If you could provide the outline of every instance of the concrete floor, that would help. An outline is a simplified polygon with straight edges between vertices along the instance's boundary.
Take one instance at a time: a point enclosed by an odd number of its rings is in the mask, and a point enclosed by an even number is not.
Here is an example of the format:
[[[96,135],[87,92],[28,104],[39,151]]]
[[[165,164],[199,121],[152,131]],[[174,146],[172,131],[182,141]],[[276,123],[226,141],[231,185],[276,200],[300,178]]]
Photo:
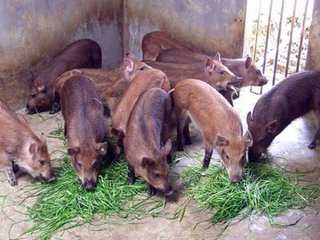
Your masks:
[[[132,239],[155,240],[191,240],[210,239],[241,240],[263,239],[288,240],[320,240],[320,201],[315,204],[302,210],[291,210],[276,218],[275,225],[271,225],[265,216],[253,215],[244,219],[236,219],[228,225],[221,224],[212,225],[207,221],[210,217],[209,213],[199,209],[194,202],[190,203],[182,222],[175,220],[170,220],[164,217],[153,218],[149,217],[139,221],[130,222],[116,217],[105,219],[97,217],[93,225],[87,225],[57,233],[52,239],[59,240],[66,239],[92,239],[99,240],[106,239],[119,240]],[[320,147],[314,151],[310,151],[307,146],[316,129],[313,125],[303,119],[299,119],[294,122],[282,133],[275,139],[269,151],[273,158],[272,163],[284,168],[289,171],[295,171],[303,173],[305,178],[312,182],[320,183],[320,160],[319,156]],[[31,224],[24,214],[26,205],[32,204],[32,200],[28,200],[22,203],[23,197],[23,188],[30,183],[30,178],[24,177],[19,179],[19,186],[12,188],[7,182],[4,174],[0,172],[0,206],[2,211],[0,215],[0,240],[13,239],[37,239],[29,236],[20,236]],[[44,113],[40,116],[27,116],[36,132],[48,133],[63,123],[60,114],[52,116]],[[199,163],[192,157],[203,153],[201,146],[201,140],[197,131],[193,131],[194,144],[187,148],[188,155],[182,156],[174,171],[179,172],[187,166]],[[235,101],[235,106],[240,112],[242,119],[245,119],[247,112],[252,109],[259,96],[249,93],[247,88],[241,94],[240,99]],[[49,150],[55,155],[59,153],[55,152],[63,147],[62,143],[54,139],[48,139]],[[172,214],[185,199],[181,197],[178,203],[167,204],[165,211]],[[195,229],[195,224],[202,222]],[[216,154],[213,159],[218,159]]]

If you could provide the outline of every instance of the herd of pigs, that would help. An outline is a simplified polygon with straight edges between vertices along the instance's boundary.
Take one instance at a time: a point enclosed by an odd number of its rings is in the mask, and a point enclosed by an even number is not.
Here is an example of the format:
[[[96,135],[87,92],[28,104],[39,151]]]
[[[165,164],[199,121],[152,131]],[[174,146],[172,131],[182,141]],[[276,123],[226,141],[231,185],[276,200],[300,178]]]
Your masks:
[[[49,65],[33,79],[31,92],[26,107],[29,114],[47,111],[54,114],[61,109],[64,120],[64,134],[67,140],[68,153],[83,188],[90,190],[95,188],[99,172],[106,161],[111,161],[124,151],[128,165],[128,180],[132,185],[138,176],[147,182],[151,194],[160,193],[169,198],[175,191],[168,180],[169,166],[173,150],[182,151],[185,144],[191,144],[189,125],[192,121],[201,132],[205,151],[202,168],[208,168],[213,150],[217,149],[231,182],[237,182],[241,180],[248,153],[249,162],[258,160],[278,134],[295,119],[313,110],[320,119],[320,72],[307,71],[294,74],[283,80],[260,98],[252,111],[247,114],[248,131],[244,133],[240,117],[233,107],[233,99],[239,95],[239,88],[246,86],[262,86],[268,82],[264,75],[258,70],[250,57],[237,59],[221,58],[219,52],[214,56],[209,56],[198,51],[171,37],[168,33],[159,31],[146,34],[142,42],[143,60],[138,60],[127,53],[120,67],[112,70],[101,69],[101,48],[95,41],[84,39],[74,42],[53,58]],[[9,184],[17,185],[16,175],[20,172],[25,172],[36,178],[50,182],[56,179],[51,167],[46,140],[34,133],[23,116],[14,112],[4,103],[0,101],[0,167],[7,173]],[[308,148],[315,148],[320,134],[319,129]],[[175,145],[171,140],[175,130],[177,134]],[[118,141],[110,141],[111,136]]]

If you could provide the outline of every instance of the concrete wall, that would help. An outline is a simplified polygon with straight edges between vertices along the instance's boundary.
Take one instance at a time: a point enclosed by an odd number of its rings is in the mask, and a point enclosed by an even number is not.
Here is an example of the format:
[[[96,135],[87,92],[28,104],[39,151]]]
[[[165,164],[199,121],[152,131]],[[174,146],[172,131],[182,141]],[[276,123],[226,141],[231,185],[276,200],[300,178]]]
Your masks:
[[[230,57],[238,57],[242,55],[243,47],[246,0],[169,0],[163,1],[157,0],[153,1],[147,0],[124,0],[124,9],[125,23],[123,31],[124,35],[125,51],[130,51],[141,58],[141,40],[146,33],[157,30],[164,30],[169,32],[173,37],[186,42],[208,53],[214,53],[217,49],[223,56]]]
[[[314,3],[314,8],[312,22],[310,31],[309,46],[307,61],[307,68],[309,69],[320,70],[320,2],[319,0],[315,0]]]
[[[15,107],[20,106],[24,103],[26,95],[29,89],[31,75],[29,70],[33,70],[36,73],[45,66],[48,60],[68,44],[78,39],[85,38],[89,38],[98,42],[102,48],[103,54],[103,66],[108,67],[114,66],[120,62],[122,58],[122,18],[122,0],[23,0],[1,0],[0,3],[0,75],[0,99]],[[41,64],[36,64],[41,60]]]

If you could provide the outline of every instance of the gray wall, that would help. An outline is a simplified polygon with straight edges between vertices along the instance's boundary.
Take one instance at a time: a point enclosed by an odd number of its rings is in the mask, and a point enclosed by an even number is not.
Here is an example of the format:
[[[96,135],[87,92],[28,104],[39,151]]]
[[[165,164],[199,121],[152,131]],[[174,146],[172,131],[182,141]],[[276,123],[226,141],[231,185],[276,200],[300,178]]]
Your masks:
[[[319,0],[315,0],[314,3],[314,9],[311,27],[309,42],[309,48],[307,62],[307,68],[309,69],[320,70],[320,2]]]
[[[218,49],[224,57],[238,57],[242,55],[243,49],[246,0],[168,0],[164,1],[156,0],[124,0],[124,12],[125,19],[124,32],[125,51],[130,51],[141,58],[141,40],[146,33],[157,30],[164,30],[169,32],[173,37],[186,42],[208,53],[213,53]]]
[[[1,0],[0,3],[0,75],[0,98],[14,107],[21,106],[24,102],[29,89],[31,75],[29,70],[33,70],[36,73],[46,65],[48,60],[68,44],[80,38],[89,38],[98,42],[102,48],[103,54],[103,66],[108,67],[114,66],[121,61],[123,52],[122,47],[122,0],[19,0]]]

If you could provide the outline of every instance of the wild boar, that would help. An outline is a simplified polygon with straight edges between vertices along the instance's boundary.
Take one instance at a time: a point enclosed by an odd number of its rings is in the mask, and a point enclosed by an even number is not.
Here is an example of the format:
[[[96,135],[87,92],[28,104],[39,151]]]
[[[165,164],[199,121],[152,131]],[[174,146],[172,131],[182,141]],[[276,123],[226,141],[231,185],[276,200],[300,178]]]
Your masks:
[[[89,79],[83,76],[74,76],[64,82],[59,91],[62,112],[65,122],[65,131],[68,147],[68,153],[71,157],[72,162],[83,187],[87,190],[91,190],[95,188],[96,185],[98,172],[107,152],[108,144],[105,143],[107,135],[107,129],[104,114],[104,109],[99,96],[93,82]]]
[[[146,64],[138,60],[133,56],[131,54],[127,54],[124,58],[122,63],[120,67],[111,70],[103,69],[88,69],[84,68],[80,69],[75,69],[68,71],[63,74],[57,79],[55,84],[55,88],[59,88],[59,85],[63,84],[63,82],[74,76],[83,76],[88,78],[93,81],[95,85],[99,95],[102,99],[103,103],[108,107],[112,114],[125,91],[128,87],[133,78],[140,72],[151,68]]]
[[[51,165],[46,142],[34,133],[27,122],[22,115],[19,115],[12,111],[7,105],[0,101],[0,126],[1,124],[0,133],[0,168],[6,171],[9,183],[13,186],[17,185],[16,170],[18,169],[31,175],[32,177],[50,182],[55,179]]]
[[[171,111],[171,97],[167,92],[159,88],[151,88],[138,98],[137,103],[136,103],[128,121],[127,130],[124,140],[124,148],[129,167],[128,177],[129,183],[134,183],[136,176],[139,176],[145,180],[149,185],[150,194],[154,194],[156,190],[160,190],[162,192],[168,197],[174,193],[168,181],[169,167],[167,163],[167,156],[170,154],[172,145],[167,133],[166,123],[170,117]]]
[[[291,75],[279,83],[261,97],[255,105],[252,114],[250,111],[247,115],[247,120],[248,128],[253,138],[253,145],[249,149],[249,160],[257,160],[267,149],[275,137],[295,119],[302,116],[313,110],[320,120],[320,71],[306,71]],[[315,148],[320,135],[320,130],[318,129],[309,147],[311,149]]]
[[[243,78],[240,84],[240,87],[251,86],[260,86],[265,85],[268,81],[266,77],[262,73],[255,65],[251,57],[247,56],[246,58],[221,58],[222,64],[226,66],[230,71],[234,73],[234,74]],[[159,55],[156,60],[162,62],[170,63],[189,64],[200,62],[205,62],[210,56],[193,51],[191,51],[180,49],[169,49],[167,50],[161,51]]]
[[[114,113],[112,117],[112,127],[113,131],[121,140],[126,133],[126,128],[128,120],[133,109],[139,97],[147,90],[151,88],[158,87],[163,89],[169,91],[171,87],[166,75],[162,71],[155,69],[147,69],[139,74],[134,78],[118,104]]]
[[[183,64],[163,63],[159,62],[145,61],[149,66],[162,70],[167,76],[170,82],[173,87],[180,81],[187,78],[192,78],[201,80],[207,83],[216,88],[221,89],[226,89],[229,84],[237,83],[242,80],[233,74],[230,70],[221,63],[219,54],[218,53],[215,59],[208,58],[205,63]]]
[[[154,31],[156,32],[151,32],[145,35],[142,40],[142,46],[141,46],[143,54],[143,60],[155,61],[160,52],[163,50],[175,48],[176,49],[190,49],[171,37],[168,32],[158,31]]]
[[[239,182],[242,176],[244,166],[246,162],[245,155],[247,148],[251,143],[251,139],[248,133],[243,136],[243,131],[241,121],[239,115],[225,99],[216,90],[206,83],[195,79],[186,79],[178,83],[174,90],[173,95],[177,118],[177,143],[179,151],[183,149],[183,132],[185,127],[185,123],[189,115],[195,124],[201,131],[205,148],[205,156],[203,160],[203,168],[208,168],[214,147],[219,153],[222,159],[224,165],[232,182]]]
[[[50,113],[54,113],[60,110],[59,102],[55,99],[54,90],[54,84],[56,79],[63,73],[69,70],[77,68],[101,68],[101,49],[99,45],[95,41],[88,39],[83,39],[76,41],[69,45],[62,51],[57,55],[56,55],[46,68],[33,80],[32,85],[31,93],[28,100],[26,107],[29,114],[50,110]]]

